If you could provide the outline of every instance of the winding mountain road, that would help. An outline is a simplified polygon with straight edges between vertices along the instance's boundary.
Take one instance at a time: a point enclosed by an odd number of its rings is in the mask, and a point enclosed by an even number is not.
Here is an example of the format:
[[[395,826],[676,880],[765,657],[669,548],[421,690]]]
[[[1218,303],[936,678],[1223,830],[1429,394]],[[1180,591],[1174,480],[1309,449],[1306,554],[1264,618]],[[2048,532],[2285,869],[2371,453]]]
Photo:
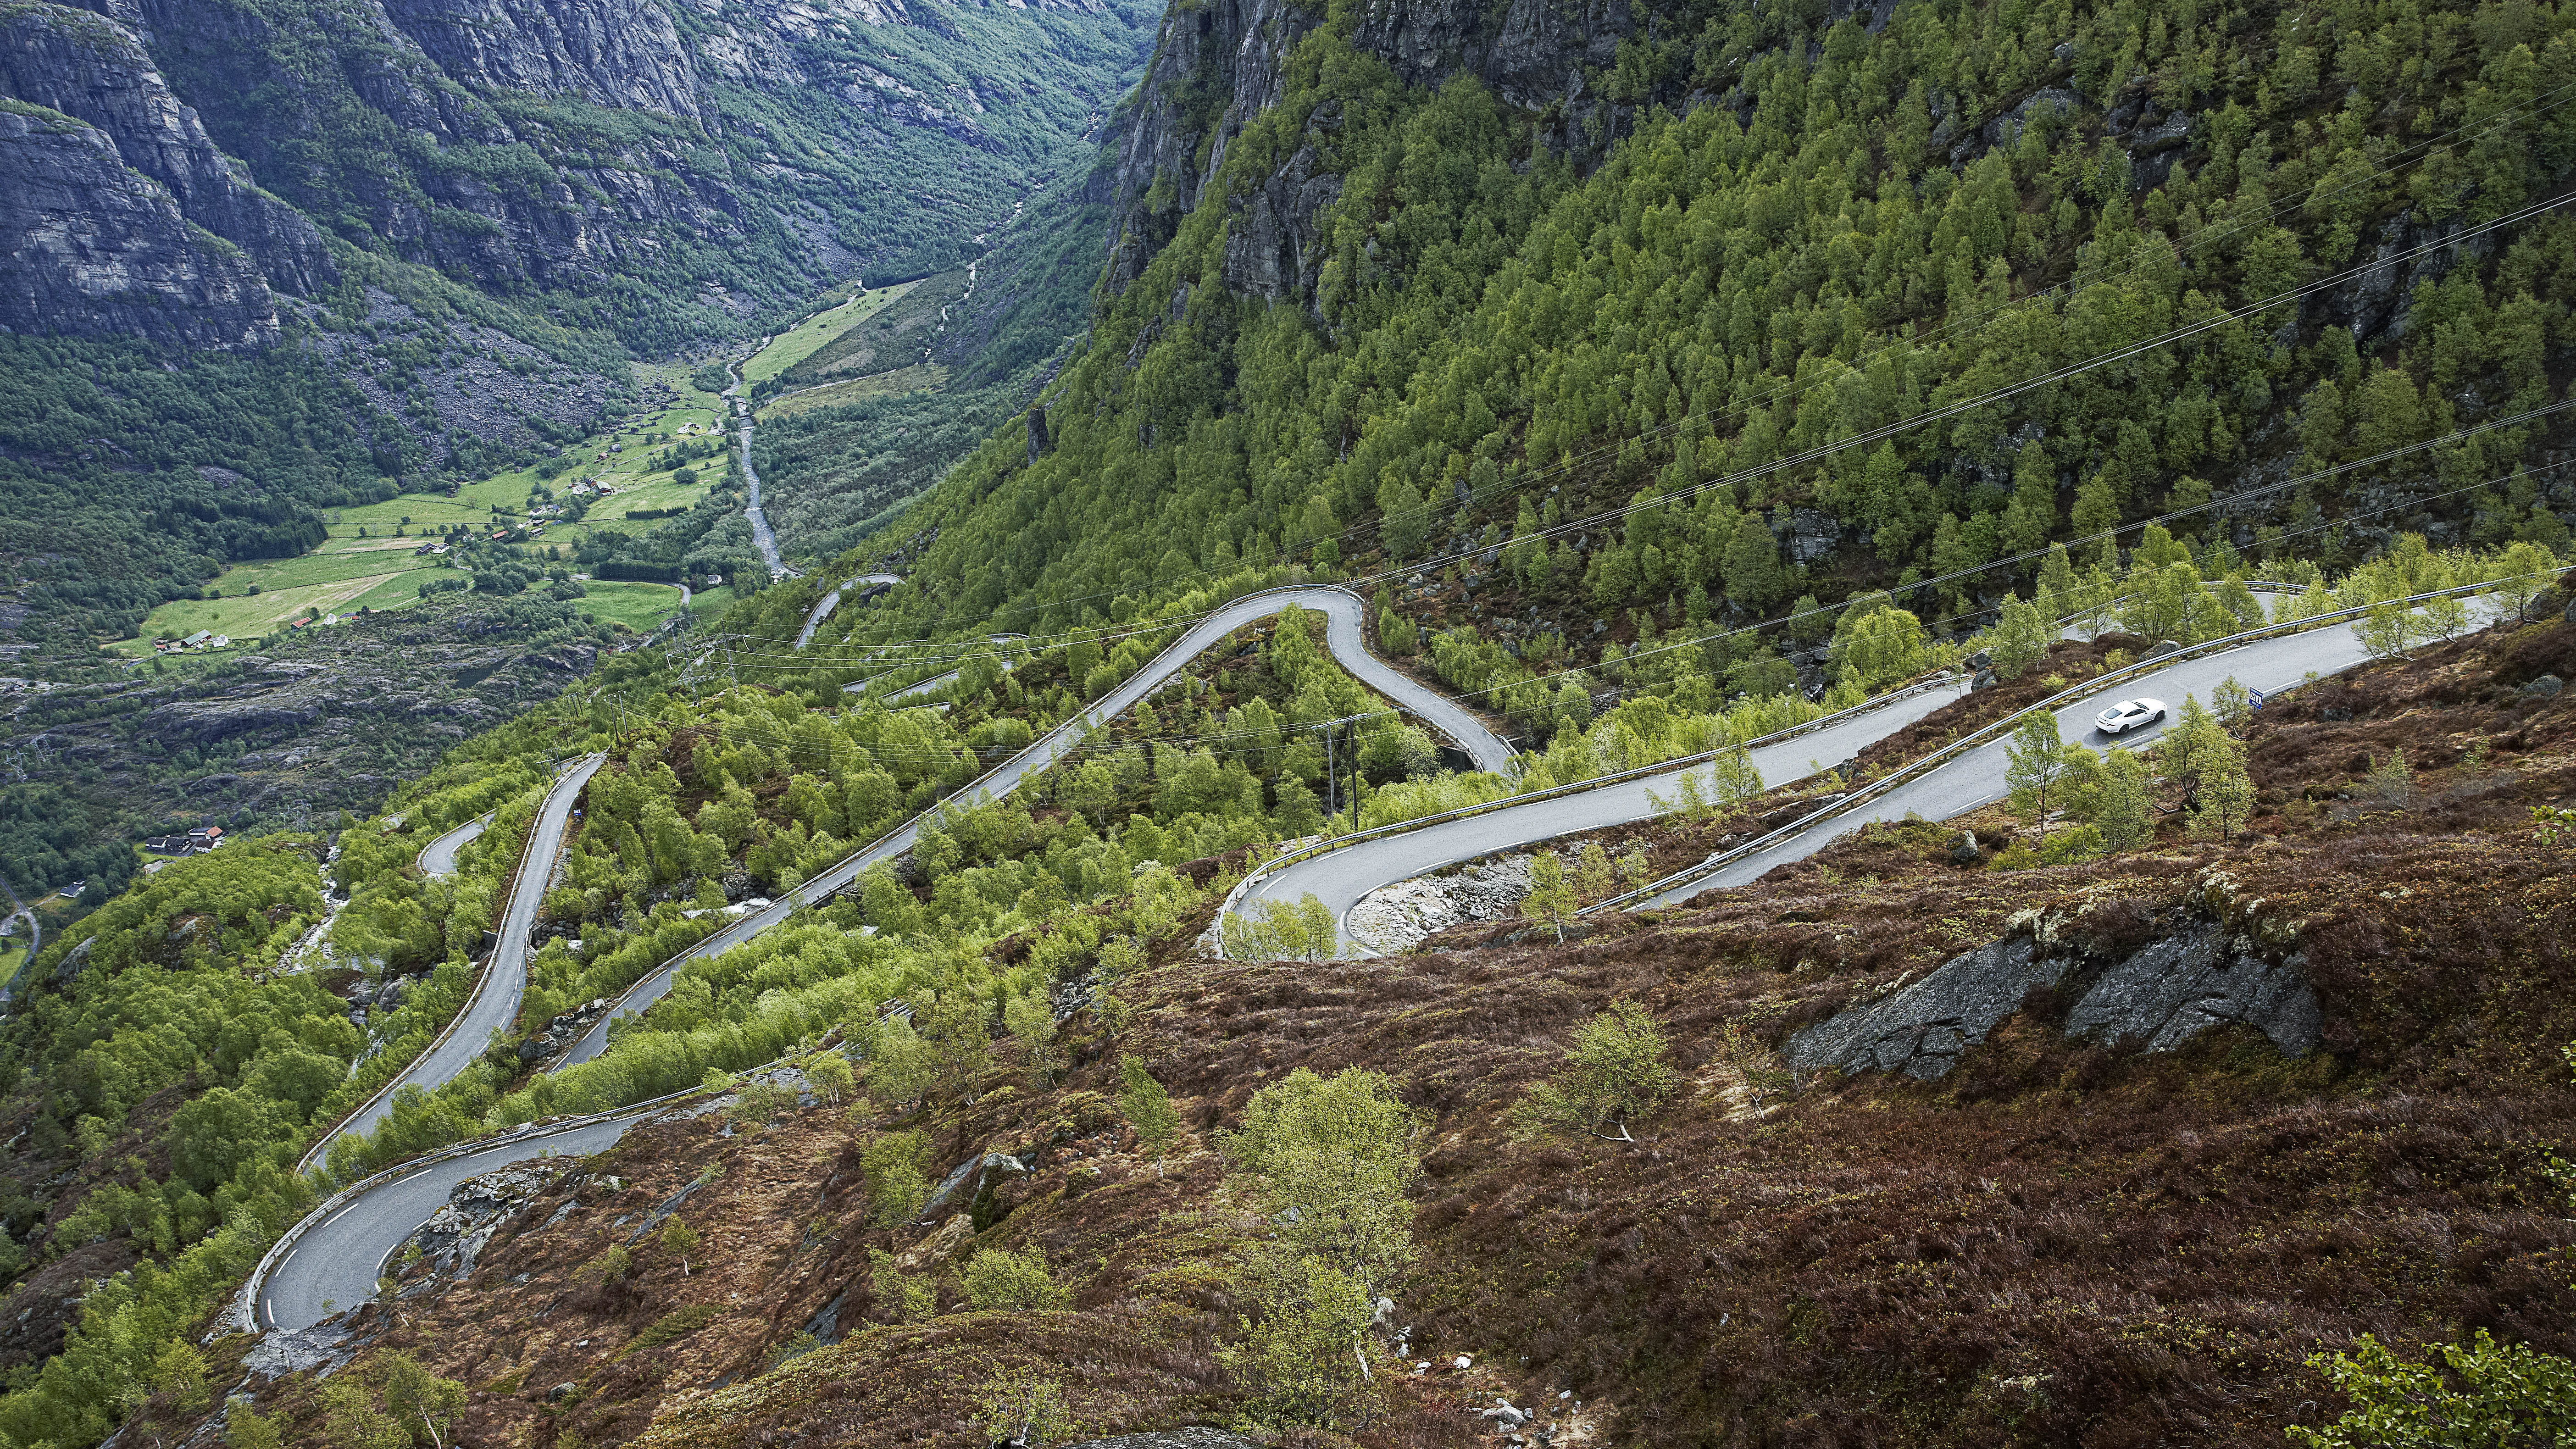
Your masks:
[[[307,1170],[325,1158],[333,1141],[370,1132],[390,1113],[395,1092],[410,1084],[432,1089],[454,1078],[486,1050],[493,1030],[514,1028],[525,987],[528,943],[554,862],[566,833],[574,800],[606,758],[602,753],[582,757],[560,773],[538,810],[520,868],[507,890],[493,952],[468,1001],[428,1050],[309,1150],[298,1169]]]
[[[1311,892],[1332,911],[1345,945],[1375,955],[1381,945],[1351,935],[1346,920],[1349,910],[1372,890],[1462,862],[1558,837],[1651,819],[1668,812],[1687,774],[1706,775],[1702,764],[1381,836],[1291,863],[1272,874],[1256,876],[1239,903],[1294,901]],[[1898,699],[1878,708],[1746,753],[1766,785],[1777,785],[1854,757],[1860,750],[1963,696],[1966,679]]]
[[[271,1266],[245,1290],[254,1297],[240,1325],[255,1331],[307,1328],[369,1299],[390,1255],[439,1209],[458,1182],[546,1152],[572,1156],[605,1150],[658,1107],[614,1119],[518,1137],[484,1150],[431,1161],[371,1186],[344,1201],[326,1203]]]
[[[387,1258],[435,1211],[458,1182],[543,1152],[588,1153],[605,1149],[657,1108],[520,1137],[418,1165],[319,1208],[246,1284],[238,1304],[240,1326],[257,1330],[308,1328],[370,1297]],[[1511,759],[1511,748],[1456,701],[1405,676],[1368,652],[1361,627],[1365,605],[1357,595],[1331,586],[1295,586],[1248,595],[1217,609],[1101,700],[969,784],[956,798],[1000,797],[1057,761],[1101,724],[1127,711],[1202,653],[1236,631],[1293,605],[1325,614],[1327,647],[1354,676],[1463,746],[1481,770],[1500,770]],[[566,1055],[556,1068],[594,1058],[606,1047],[608,1021],[642,1012],[667,992],[675,972],[687,962],[719,954],[788,919],[794,900],[817,901],[912,847],[921,823],[918,817],[790,892],[789,898],[741,918],[641,980]],[[508,1014],[514,1017],[523,980],[526,933],[543,888],[514,885],[500,950],[518,949],[507,983]],[[401,1080],[431,1082],[430,1059],[452,1045],[465,1053],[447,1076],[482,1049],[484,1033],[465,1023],[489,1014],[471,1004],[445,1039]],[[389,1086],[360,1116],[379,1121],[394,1089]],[[549,841],[561,840],[560,822],[546,812],[537,826]],[[558,786],[546,809],[568,808],[575,787]],[[552,859],[552,846],[528,853],[530,868]],[[486,984],[501,982],[503,960],[496,958]],[[579,773],[585,782],[601,757],[591,757]]]
[[[819,626],[837,609],[846,591],[851,588],[881,584],[890,586],[902,582],[900,576],[881,573],[858,575],[837,586],[815,605],[806,618],[793,647],[801,651],[810,643]]]
[[[1337,587],[1309,585],[1269,590],[1241,597],[1206,616],[1149,663],[1094,704],[962,788],[953,799],[1000,798],[1065,756],[1099,725],[1126,712],[1197,657],[1239,629],[1294,605],[1326,615],[1326,644],[1338,662],[1363,683],[1465,747],[1479,769],[1499,772],[1511,759],[1513,750],[1461,704],[1397,671],[1367,650],[1361,625],[1365,603],[1356,595]],[[870,867],[895,860],[913,847],[921,822],[917,817],[809,880],[772,905],[747,914],[639,981],[564,1055],[562,1066],[590,1060],[606,1049],[610,1021],[641,1012],[666,993],[677,970],[690,961],[720,954],[785,921],[797,902],[818,902],[859,878]]]
[[[492,817],[488,813],[434,838],[419,853],[417,863],[424,873],[434,877],[454,874],[457,869],[457,855],[462,848],[480,836],[488,826]]]
[[[2062,738],[2097,748],[2141,748],[2169,728],[2188,695],[2208,703],[2216,686],[2231,678],[2251,689],[2269,695],[2299,684],[2312,672],[2321,676],[2353,668],[2370,658],[2350,622],[2257,641],[2220,653],[2186,660],[2095,693],[2055,711]],[[1867,824],[1915,815],[1931,820],[1946,820],[2008,796],[2005,777],[2009,739],[1997,739],[1816,826],[1640,904],[1640,908],[1677,904],[1710,890],[1750,884],[1780,864],[1806,858]],[[2140,696],[2163,700],[2170,709],[2167,719],[2111,740],[2096,732],[2092,720],[2109,701]],[[2481,600],[2470,603],[2483,622],[2493,617],[2493,605]]]
[[[648,1111],[536,1133],[423,1165],[320,1211],[243,1291],[261,1327],[308,1327],[369,1294],[384,1261],[461,1180],[544,1151],[592,1153],[614,1142]],[[1252,884],[1247,899],[1294,899],[1312,890],[1341,917],[1366,891],[1491,852],[1652,817],[1653,798],[1678,795],[1683,771],[1677,770],[1380,838],[1292,865]],[[1326,613],[1331,651],[1355,675],[1464,745],[1480,769],[1500,770],[1510,749],[1460,704],[1407,678],[1367,653],[1361,632],[1362,602],[1344,590],[1309,586],[1245,596],[1210,615],[1109,695],[969,785],[957,798],[1001,797],[1069,752],[1094,728],[1129,709],[1200,653],[1238,629],[1294,603]],[[2105,698],[2151,695],[2178,706],[2185,694],[2205,697],[2227,677],[2268,693],[2356,665],[2368,657],[2350,625],[2338,625],[2253,643],[2222,654],[2181,661],[2059,708],[2061,734],[2094,741],[2089,720]],[[1749,882],[1780,863],[1809,855],[1864,823],[1916,813],[1941,819],[2001,797],[2004,744],[1984,746],[1861,807],[1649,903],[1666,904],[1715,888]],[[609,1020],[640,1013],[666,992],[679,967],[729,949],[786,920],[796,900],[817,901],[912,847],[921,822],[917,818],[794,890],[790,897],[734,923],[635,984],[557,1066],[593,1059],[605,1048]],[[1751,763],[1773,784],[1812,773],[1808,766],[1841,760],[1959,697],[1957,686],[1927,690],[1750,752]],[[2134,747],[2160,733],[2162,725],[2121,741]]]

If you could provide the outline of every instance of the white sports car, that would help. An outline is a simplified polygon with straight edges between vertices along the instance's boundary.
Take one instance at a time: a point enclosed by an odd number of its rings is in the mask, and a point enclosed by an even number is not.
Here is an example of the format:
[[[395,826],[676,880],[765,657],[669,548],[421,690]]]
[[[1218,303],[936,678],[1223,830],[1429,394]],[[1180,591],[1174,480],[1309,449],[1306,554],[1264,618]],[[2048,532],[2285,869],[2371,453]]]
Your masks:
[[[2119,702],[2097,715],[2096,726],[2102,733],[2117,736],[2135,728],[2165,720],[2168,707],[2160,700],[2142,697]]]

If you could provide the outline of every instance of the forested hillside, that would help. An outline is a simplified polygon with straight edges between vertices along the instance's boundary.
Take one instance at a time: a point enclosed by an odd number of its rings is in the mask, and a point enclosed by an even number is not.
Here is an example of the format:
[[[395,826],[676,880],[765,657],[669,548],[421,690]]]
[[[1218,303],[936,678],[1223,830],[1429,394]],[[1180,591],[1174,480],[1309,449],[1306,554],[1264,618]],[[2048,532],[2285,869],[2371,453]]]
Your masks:
[[[764,417],[753,457],[767,490],[767,512],[792,552],[825,559],[847,550],[940,479],[1003,421],[1023,408],[1086,334],[1092,293],[1098,284],[1110,179],[1103,166],[1058,179],[1033,198],[1021,215],[991,234],[970,278],[964,268],[928,280],[876,326],[853,331],[754,392],[756,401],[802,393],[795,411],[774,410]],[[837,384],[893,383],[909,374],[924,379],[913,386],[840,402]]]
[[[1588,616],[1673,626],[1770,618],[1802,593],[1827,601],[1887,586],[1930,619],[1987,607],[2037,569],[2042,547],[2164,515],[2195,548],[2345,562],[2408,528],[2438,540],[2563,542],[2576,487],[2564,470],[2576,224],[2552,207],[2576,163],[2570,20],[2550,5],[2153,6],[1900,5],[1879,25],[1790,6],[1681,8],[1546,38],[1616,56],[1576,90],[1515,93],[1504,23],[1415,17],[1466,59],[1427,62],[1353,9],[1318,17],[1272,72],[1223,48],[1267,12],[1218,6],[1213,40],[1170,26],[1123,149],[1120,250],[1085,353],[1045,395],[1049,455],[1007,426],[900,528],[938,528],[906,626],[1060,628],[1249,560],[1356,569],[1464,562],[1500,612],[1535,610],[1589,652]]]

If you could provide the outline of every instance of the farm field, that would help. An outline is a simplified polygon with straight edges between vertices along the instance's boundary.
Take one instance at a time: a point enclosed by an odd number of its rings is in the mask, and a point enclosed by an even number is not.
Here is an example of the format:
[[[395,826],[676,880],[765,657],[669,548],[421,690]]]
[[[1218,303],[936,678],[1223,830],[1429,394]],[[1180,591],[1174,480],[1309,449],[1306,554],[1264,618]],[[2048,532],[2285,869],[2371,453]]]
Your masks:
[[[852,325],[884,309],[912,289],[917,283],[903,282],[872,290],[814,315],[774,339],[741,368],[746,384],[766,380],[804,360]]]
[[[435,558],[414,556],[417,538],[394,540],[350,540],[362,546],[343,550],[336,539],[314,553],[291,559],[244,564],[228,570],[208,588],[221,597],[166,602],[148,617],[138,637],[109,645],[110,650],[133,657],[150,657],[155,637],[182,638],[201,629],[233,637],[236,647],[285,627],[292,619],[335,612],[401,607],[416,600],[425,584],[436,579],[462,579],[466,575]]]
[[[171,601],[150,613],[136,636],[104,647],[129,658],[151,657],[151,639],[184,637],[201,629],[230,636],[239,648],[305,615],[398,608],[415,602],[430,581],[466,578],[441,557],[415,555],[419,544],[463,526],[524,525],[532,491],[542,486],[560,498],[574,482],[603,483],[614,491],[593,501],[583,520],[553,523],[525,548],[544,555],[600,532],[639,533],[662,525],[664,518],[629,519],[627,513],[684,510],[700,502],[726,473],[728,404],[690,381],[698,363],[679,360],[634,365],[639,382],[677,398],[673,405],[623,421],[562,450],[576,462],[549,480],[532,464],[460,485],[453,494],[414,494],[325,512],[326,541],[306,556],[235,564],[207,585],[209,598]],[[776,375],[917,286],[907,281],[841,300],[771,342],[743,368],[748,379]],[[644,630],[659,622],[677,602],[667,586],[618,582],[590,584],[594,615]],[[938,385],[939,369],[919,366],[830,385],[785,410]],[[724,589],[695,596],[692,609],[720,608],[732,592]],[[713,439],[723,444],[712,456],[678,457],[683,448]],[[683,485],[675,476],[682,467],[695,468],[699,481]]]
[[[678,609],[680,596],[677,586],[635,581],[588,581],[584,585],[586,596],[575,605],[580,611],[604,622],[621,623],[639,633],[647,632]]]
[[[530,467],[466,483],[454,495],[410,494],[377,503],[331,510],[326,515],[326,541],[313,552],[291,559],[248,562],[227,569],[206,587],[218,597],[167,602],[148,616],[137,637],[106,646],[130,657],[150,656],[153,637],[183,637],[203,628],[247,642],[308,613],[394,608],[412,603],[429,580],[466,577],[436,557],[414,555],[419,544],[458,525],[490,525],[499,506],[513,523],[522,522],[531,488],[546,482]],[[686,460],[708,480],[685,486],[676,482],[677,460],[649,465],[663,445],[643,442],[651,434],[688,432],[676,441],[694,441],[720,431],[721,409],[711,405],[676,407],[635,419],[566,449],[585,461],[550,482],[557,494],[575,480],[602,480],[615,490],[578,523],[553,525],[536,546],[569,545],[593,531],[635,532],[656,527],[661,520],[628,520],[626,511],[687,507],[701,499],[724,466],[723,456]],[[685,365],[665,364],[654,371],[685,395],[703,396],[687,385]],[[603,463],[594,456],[619,440],[627,450]]]
[[[936,363],[919,363],[885,372],[838,381],[785,395],[760,409],[760,418],[789,416],[809,409],[847,404],[868,397],[936,389],[945,384],[948,368]]]

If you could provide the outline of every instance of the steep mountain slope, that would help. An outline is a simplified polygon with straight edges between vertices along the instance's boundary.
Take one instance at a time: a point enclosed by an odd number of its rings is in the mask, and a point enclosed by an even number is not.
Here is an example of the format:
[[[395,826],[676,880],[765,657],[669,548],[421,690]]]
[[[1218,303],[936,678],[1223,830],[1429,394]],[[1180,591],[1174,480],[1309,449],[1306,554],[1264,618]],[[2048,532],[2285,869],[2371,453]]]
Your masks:
[[[973,265],[926,279],[873,327],[855,329],[768,384],[788,406],[764,414],[755,459],[773,499],[768,511],[792,549],[809,556],[834,556],[860,542],[895,510],[929,489],[1008,417],[1024,409],[1086,333],[1091,295],[1098,282],[1110,176],[1103,165],[1057,179],[987,238]]]
[[[2048,541],[2196,508],[2177,528],[2209,544],[2347,558],[2393,535],[2565,538],[2567,416],[2553,409],[2570,366],[2571,221],[2552,208],[2576,160],[2576,121],[2551,81],[2576,54],[2558,11],[2441,6],[2385,14],[2293,5],[2173,14],[2135,5],[2000,7],[1948,2],[1845,15],[1729,5],[1630,11],[1196,8],[1173,13],[1121,147],[1116,251],[1089,348],[1045,397],[1052,455],[1035,461],[1010,427],[903,526],[939,528],[914,620],[1046,628],[1243,559],[1437,565],[1482,548],[1472,572],[1503,608],[1563,621],[1645,609],[1658,625],[1763,618],[1793,598],[1939,579],[1905,603],[1931,616],[1990,605]]]
[[[469,1441],[986,1443],[1005,1386],[1050,1384],[1066,1417],[1043,1440],[1224,1421],[1366,1445],[1554,1443],[2276,1444],[2348,1402],[2309,1356],[2371,1333],[2408,1353],[2480,1330],[2560,1356],[2568,1350],[2565,1185],[2549,1136],[2568,1108],[2570,840],[2534,832],[2529,811],[2576,789],[2576,703],[2526,684],[2576,665],[2576,622],[2556,619],[2458,641],[2281,699],[2243,726],[2263,797],[2249,831],[2216,840],[2172,820],[2133,850],[2053,868],[1953,854],[1952,828],[1894,823],[1704,907],[1595,921],[1565,943],[1531,920],[1457,930],[1387,961],[1211,962],[1189,944],[1216,901],[1149,928],[1140,893],[994,944],[986,965],[1084,969],[1067,937],[1100,929],[1097,973],[993,1043],[907,985],[924,1037],[879,1027],[867,999],[838,1028],[867,1069],[854,1100],[832,1049],[666,1116],[589,1161],[535,1163],[468,1184],[416,1238],[386,1296],[351,1315],[353,1363],[320,1380],[280,1347],[228,1337],[207,1350],[212,1382],[248,1375],[250,1413],[308,1432],[349,1411],[332,1381],[379,1387],[398,1353],[462,1385],[449,1413]],[[1270,1257],[1300,1235],[1257,1177],[1260,1103],[1294,1071],[1386,1073],[1409,1117],[1384,1309],[1299,1300]],[[1528,1110],[1576,1040],[1626,1000],[1656,1023],[1666,1099],[1585,1133]],[[866,974],[894,959],[823,921],[732,979],[803,992],[837,942]],[[1855,1059],[1817,1049],[1893,1002],[1931,1024]],[[204,1418],[166,1386],[142,1413],[172,1438]],[[690,1004],[706,1043],[777,1022],[716,1017],[718,997]],[[1383,1220],[1329,1241],[1336,1259],[1384,1250]],[[1989,840],[2035,829],[1999,808],[1968,823]],[[2352,757],[2414,761],[2402,792]],[[1169,1092],[1168,1118],[1139,1108],[1135,1072]],[[1255,1331],[1284,1317],[1317,1325],[1284,1343]]]
[[[582,435],[633,393],[626,360],[695,351],[772,328],[813,289],[856,273],[877,280],[962,264],[1028,192],[1087,159],[1099,123],[1141,59],[1139,0],[999,6],[717,3],[670,6],[647,0],[361,0],[357,3],[10,0],[0,7],[0,169],[18,180],[1,200],[0,376],[21,407],[0,433],[0,550],[16,593],[0,619],[22,660],[60,670],[229,561],[297,552],[318,507],[434,489]],[[248,508],[265,529],[200,528]]]

